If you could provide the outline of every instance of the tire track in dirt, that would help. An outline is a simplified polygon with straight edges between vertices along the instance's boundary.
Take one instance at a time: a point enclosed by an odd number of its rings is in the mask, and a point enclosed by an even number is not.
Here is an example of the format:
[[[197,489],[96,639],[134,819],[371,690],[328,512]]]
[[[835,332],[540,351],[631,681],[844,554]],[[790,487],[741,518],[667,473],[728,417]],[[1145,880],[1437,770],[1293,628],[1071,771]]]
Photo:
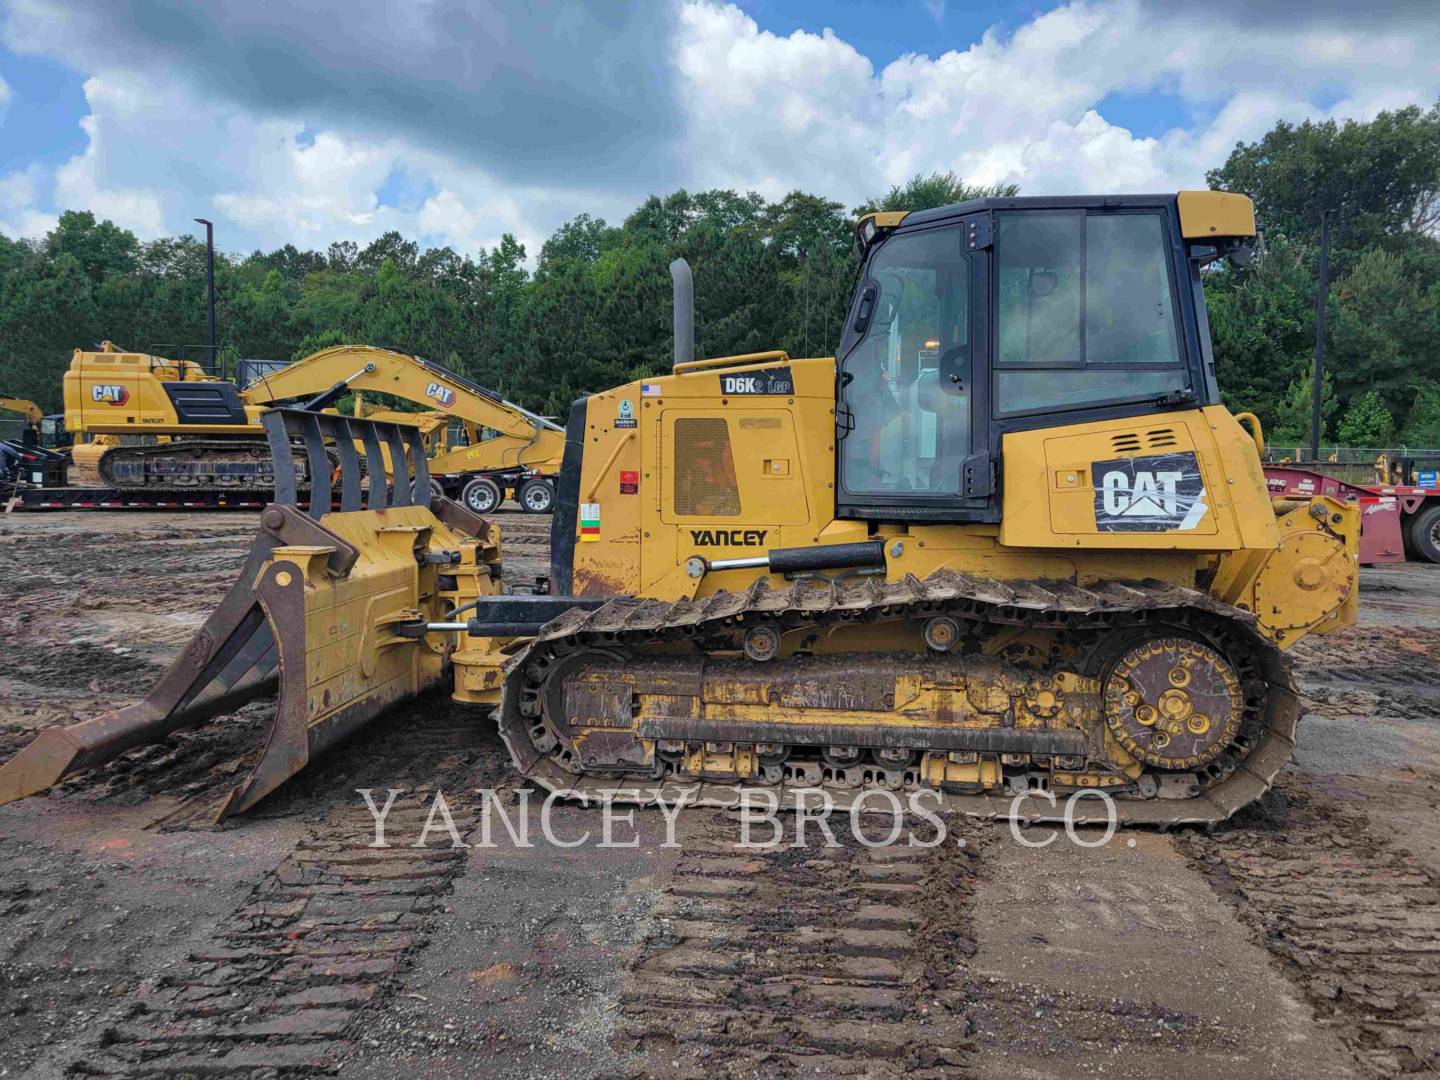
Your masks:
[[[962,964],[971,948],[967,905],[976,871],[979,830],[967,823],[952,825],[951,838],[940,848],[891,847],[867,849],[846,836],[844,847],[742,849],[735,847],[736,827],[719,812],[706,814],[698,834],[683,838],[683,853],[656,911],[657,928],[622,982],[621,1001],[626,1037],[648,1076],[842,1075],[939,1077],[963,1075],[974,1048]],[[969,840],[965,849],[955,846],[956,829]]]
[[[415,718],[404,730],[404,758],[377,752],[376,742],[352,748],[331,766],[345,778],[345,787],[328,789],[329,808],[309,836],[255,886],[245,903],[219,922],[207,945],[191,951],[178,969],[147,981],[106,1017],[94,1042],[57,1063],[71,1073],[135,1076],[194,1074],[225,1076],[273,1070],[289,1074],[330,1073],[348,1058],[368,1014],[391,994],[418,949],[423,949],[446,910],[445,896],[467,865],[467,851],[450,849],[444,833],[431,836],[429,848],[407,846],[423,829],[435,789],[472,787],[503,775],[505,760],[496,743],[458,713],[441,707],[429,718]],[[387,787],[405,788],[386,820],[390,837],[406,837],[389,848],[372,848],[374,821],[354,787],[373,786],[380,805]],[[273,815],[302,812],[310,798],[303,790],[268,808]],[[475,809],[457,805],[452,819],[463,834],[474,828]]]
[[[1222,897],[1227,898],[1304,994],[1320,1020],[1334,1028],[1363,1068],[1373,1076],[1386,1077],[1440,1071],[1440,883],[1419,861],[1378,834],[1367,814],[1304,785],[1294,774],[1287,774],[1262,803],[1238,816],[1233,825],[1210,836],[1185,833],[1176,842]]]

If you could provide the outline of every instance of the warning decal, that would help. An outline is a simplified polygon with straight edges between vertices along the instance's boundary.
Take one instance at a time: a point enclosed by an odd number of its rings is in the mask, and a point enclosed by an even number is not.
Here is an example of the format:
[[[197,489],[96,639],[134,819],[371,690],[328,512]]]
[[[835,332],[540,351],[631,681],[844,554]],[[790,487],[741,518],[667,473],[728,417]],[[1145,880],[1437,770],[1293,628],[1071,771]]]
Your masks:
[[[600,541],[600,505],[596,503],[582,503],[579,512],[579,529],[581,541]]]

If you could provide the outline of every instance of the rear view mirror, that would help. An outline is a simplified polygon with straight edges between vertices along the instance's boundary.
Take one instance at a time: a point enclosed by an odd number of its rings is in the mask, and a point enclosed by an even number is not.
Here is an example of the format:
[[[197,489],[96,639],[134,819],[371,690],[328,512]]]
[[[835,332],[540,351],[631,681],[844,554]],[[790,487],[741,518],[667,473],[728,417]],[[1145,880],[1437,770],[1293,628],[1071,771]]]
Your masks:
[[[1227,257],[1230,263],[1234,266],[1241,269],[1247,268],[1252,265],[1255,259],[1255,250],[1249,243],[1241,243],[1229,251]]]

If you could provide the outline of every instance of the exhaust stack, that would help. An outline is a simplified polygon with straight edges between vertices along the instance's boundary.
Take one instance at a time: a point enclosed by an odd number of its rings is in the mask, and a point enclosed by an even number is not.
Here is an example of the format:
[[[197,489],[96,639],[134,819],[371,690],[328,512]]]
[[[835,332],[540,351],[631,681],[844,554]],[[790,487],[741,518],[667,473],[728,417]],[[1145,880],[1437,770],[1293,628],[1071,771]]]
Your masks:
[[[673,283],[674,309],[674,365],[687,363],[695,360],[694,333],[694,297],[692,271],[684,258],[678,258],[669,265]]]

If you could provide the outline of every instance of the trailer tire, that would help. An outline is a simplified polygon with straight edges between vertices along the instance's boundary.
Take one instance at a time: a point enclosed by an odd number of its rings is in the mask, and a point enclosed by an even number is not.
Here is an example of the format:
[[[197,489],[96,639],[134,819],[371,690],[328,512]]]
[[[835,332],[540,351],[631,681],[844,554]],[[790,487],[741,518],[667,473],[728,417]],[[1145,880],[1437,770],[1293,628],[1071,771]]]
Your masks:
[[[491,513],[498,508],[503,500],[503,493],[500,487],[489,477],[476,477],[467,483],[461,492],[461,501],[467,508],[476,513],[483,514]]]
[[[1427,506],[1412,518],[1407,532],[1411,547],[1416,555],[1433,563],[1440,563],[1440,504]]]
[[[517,500],[528,513],[550,513],[553,509],[555,498],[555,490],[548,480],[537,477],[524,482],[518,493]]]

